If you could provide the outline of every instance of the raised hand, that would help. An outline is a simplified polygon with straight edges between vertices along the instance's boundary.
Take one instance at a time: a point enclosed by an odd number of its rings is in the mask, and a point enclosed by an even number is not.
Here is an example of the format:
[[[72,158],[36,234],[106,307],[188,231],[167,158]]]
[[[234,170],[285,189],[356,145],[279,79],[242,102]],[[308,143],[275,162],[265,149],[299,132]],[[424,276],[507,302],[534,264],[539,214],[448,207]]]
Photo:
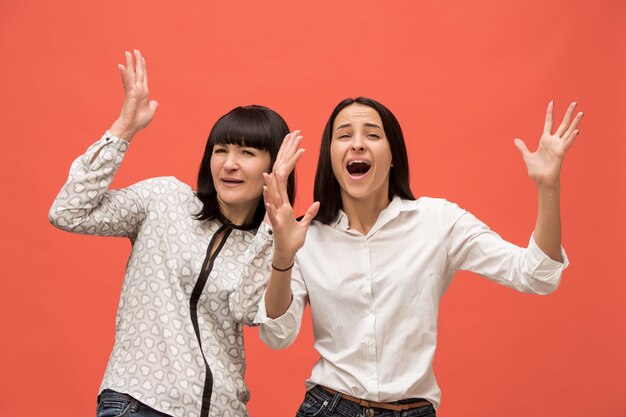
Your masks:
[[[277,173],[286,181],[300,158],[304,152],[304,149],[299,149],[298,147],[303,137],[300,134],[300,130],[295,130],[285,136],[278,153],[272,170],[275,173]]]
[[[263,194],[266,207],[267,214],[272,226],[274,235],[274,261],[275,266],[282,269],[290,266],[293,262],[296,252],[303,246],[308,228],[319,208],[319,202],[313,203],[300,221],[296,220],[292,207],[289,201],[284,179],[278,171],[269,175],[264,173],[264,177],[266,185],[263,190]]]
[[[134,134],[148,125],[153,117],[158,105],[157,101],[149,99],[148,78],[145,59],[141,55],[140,51],[134,50],[134,66],[133,63],[133,57],[131,53],[127,51],[125,53],[126,65],[118,65],[125,93],[125,98],[120,115],[109,130],[112,135],[119,137],[130,142]]]
[[[575,102],[571,103],[560,125],[554,134],[552,133],[553,125],[553,111],[554,105],[552,101],[548,104],[543,134],[540,139],[537,150],[531,153],[521,139],[515,139],[514,143],[522,155],[527,168],[529,177],[540,187],[550,189],[555,189],[559,187],[560,183],[560,173],[563,160],[567,152],[574,142],[579,132],[577,128],[583,116],[582,111],[573,117],[576,106]]]

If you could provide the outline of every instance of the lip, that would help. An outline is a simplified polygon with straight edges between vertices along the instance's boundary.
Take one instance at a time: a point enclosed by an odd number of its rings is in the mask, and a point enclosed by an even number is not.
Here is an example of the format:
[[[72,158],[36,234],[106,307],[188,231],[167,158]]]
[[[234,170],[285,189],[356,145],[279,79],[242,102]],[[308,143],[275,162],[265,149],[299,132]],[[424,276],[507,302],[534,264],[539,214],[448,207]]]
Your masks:
[[[355,181],[361,180],[369,175],[372,170],[373,164],[370,159],[362,157],[352,157],[347,159],[344,165],[344,170],[349,178]],[[355,161],[360,161],[369,164],[370,168],[366,173],[360,174],[355,175],[350,173],[347,168],[350,163]]]
[[[228,177],[219,178],[222,185],[228,188],[235,188],[240,186],[244,184],[244,180],[237,178]]]

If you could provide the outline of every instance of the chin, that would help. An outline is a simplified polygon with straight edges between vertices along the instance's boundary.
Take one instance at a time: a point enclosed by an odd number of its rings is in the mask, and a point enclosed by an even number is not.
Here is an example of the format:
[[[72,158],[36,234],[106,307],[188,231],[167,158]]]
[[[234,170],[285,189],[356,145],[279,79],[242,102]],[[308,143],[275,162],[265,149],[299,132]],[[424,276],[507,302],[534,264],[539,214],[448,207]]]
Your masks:
[[[372,195],[365,190],[345,189],[343,189],[343,191],[342,195],[348,198],[355,199],[364,199],[371,196]]]

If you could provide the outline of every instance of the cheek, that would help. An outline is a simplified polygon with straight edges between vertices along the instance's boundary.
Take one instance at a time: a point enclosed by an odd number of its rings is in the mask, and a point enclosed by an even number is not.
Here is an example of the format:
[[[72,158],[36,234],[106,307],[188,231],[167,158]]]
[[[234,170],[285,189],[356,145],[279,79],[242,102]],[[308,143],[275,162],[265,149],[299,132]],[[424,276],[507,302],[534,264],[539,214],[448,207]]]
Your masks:
[[[343,154],[342,150],[339,146],[335,144],[336,145],[331,145],[330,152],[331,166],[336,177],[341,171],[343,166]]]
[[[387,163],[391,164],[392,162],[392,156],[390,147],[388,142],[386,142],[385,147],[384,145],[380,151],[381,156],[381,160],[385,161]]]
[[[212,177],[215,178],[219,172],[220,168],[220,164],[217,157],[212,156],[210,160],[210,169]]]
[[[259,176],[260,174],[262,179],[262,173],[270,173],[272,170],[272,164],[273,166],[269,152],[265,151],[263,155],[257,162],[257,168],[259,171]]]
[[[268,157],[267,161],[260,162],[256,164],[254,168],[251,172],[251,180],[256,184],[254,185],[260,184],[261,188],[264,184],[263,173],[270,173],[272,168]]]

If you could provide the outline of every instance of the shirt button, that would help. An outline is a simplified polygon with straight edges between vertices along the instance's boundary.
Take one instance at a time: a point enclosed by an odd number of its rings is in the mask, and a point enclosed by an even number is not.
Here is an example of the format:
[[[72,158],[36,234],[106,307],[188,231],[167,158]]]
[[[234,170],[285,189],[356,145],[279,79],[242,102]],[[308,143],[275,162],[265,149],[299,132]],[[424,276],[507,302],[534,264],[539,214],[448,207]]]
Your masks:
[[[273,235],[273,230],[272,229],[268,229],[268,233],[269,235]]]
[[[364,413],[365,417],[374,417],[375,413],[375,410],[372,408],[367,408]]]

